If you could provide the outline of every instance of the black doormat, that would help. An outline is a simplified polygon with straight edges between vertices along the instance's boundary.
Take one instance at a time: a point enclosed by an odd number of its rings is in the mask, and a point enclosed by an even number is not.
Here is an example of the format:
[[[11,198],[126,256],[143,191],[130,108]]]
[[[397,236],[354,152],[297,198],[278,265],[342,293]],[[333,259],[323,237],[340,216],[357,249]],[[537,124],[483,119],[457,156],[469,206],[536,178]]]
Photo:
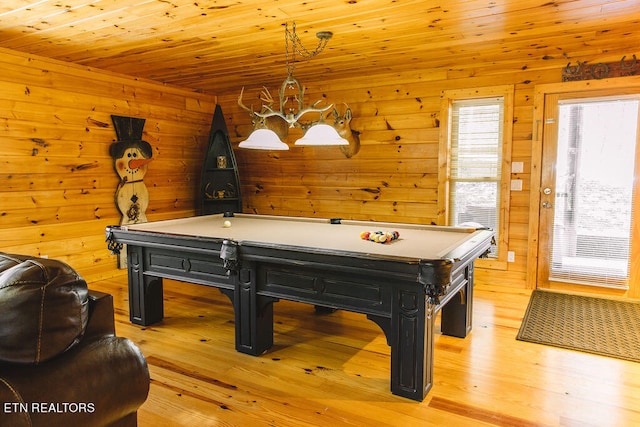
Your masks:
[[[575,295],[549,291],[534,290],[517,337],[520,340],[633,361],[640,362],[640,302]]]

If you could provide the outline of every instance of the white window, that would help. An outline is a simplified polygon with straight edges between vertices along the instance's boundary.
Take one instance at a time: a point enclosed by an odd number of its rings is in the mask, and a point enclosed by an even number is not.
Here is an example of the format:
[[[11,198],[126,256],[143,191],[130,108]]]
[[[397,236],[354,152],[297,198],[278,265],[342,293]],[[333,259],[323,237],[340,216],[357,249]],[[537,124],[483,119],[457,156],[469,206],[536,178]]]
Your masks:
[[[447,91],[443,97],[443,112],[446,116],[441,133],[441,155],[444,160],[440,175],[441,184],[440,189],[445,195],[441,203],[443,215],[441,220],[448,225],[476,225],[490,228],[496,232],[496,245],[492,246],[490,257],[496,260],[506,259],[507,244],[510,171],[505,170],[510,162],[511,113],[507,113],[512,107],[512,87],[501,87],[497,90],[489,89],[483,97],[483,91],[477,89],[471,97],[465,92]],[[504,92],[496,97],[495,92]]]
[[[449,225],[475,224],[493,229],[499,240],[500,200],[500,189],[503,137],[502,126],[504,101],[502,97],[494,98],[453,101],[452,107],[450,161],[449,214]],[[493,245],[491,255],[496,257],[498,248]]]

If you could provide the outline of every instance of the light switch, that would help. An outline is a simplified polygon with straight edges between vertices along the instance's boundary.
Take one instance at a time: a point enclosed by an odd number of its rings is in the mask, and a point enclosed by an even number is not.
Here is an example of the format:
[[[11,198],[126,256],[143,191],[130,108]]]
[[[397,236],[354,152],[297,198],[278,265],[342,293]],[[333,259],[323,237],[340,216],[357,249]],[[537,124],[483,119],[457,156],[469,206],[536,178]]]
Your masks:
[[[523,173],[524,171],[524,162],[512,162],[511,169],[511,173]]]
[[[511,191],[522,191],[523,187],[523,181],[518,179],[514,179],[512,180],[511,181]]]

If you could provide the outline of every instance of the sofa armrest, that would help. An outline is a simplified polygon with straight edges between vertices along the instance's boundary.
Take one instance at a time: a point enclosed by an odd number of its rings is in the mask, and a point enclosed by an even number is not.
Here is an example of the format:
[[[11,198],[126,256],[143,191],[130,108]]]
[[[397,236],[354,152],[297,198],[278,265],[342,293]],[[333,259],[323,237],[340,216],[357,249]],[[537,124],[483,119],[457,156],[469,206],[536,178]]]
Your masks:
[[[128,339],[114,336],[105,336],[98,339],[86,341],[62,355],[40,365],[0,365],[0,399],[3,403],[0,409],[0,427],[43,427],[54,426],[77,427],[101,427],[113,425],[122,419],[135,419],[135,414],[147,397],[150,383],[148,368],[145,359],[138,347]]]
[[[0,363],[0,418],[0,427],[29,427],[58,425],[82,427],[87,426],[110,426],[122,420],[135,425],[137,408],[146,400],[149,390],[150,381],[147,363],[139,348],[130,339],[115,337],[113,295],[95,291],[88,291],[89,316],[85,333],[78,345],[40,365]]]
[[[89,290],[89,318],[83,339],[107,335],[115,335],[114,310],[113,299],[112,295],[94,290]]]

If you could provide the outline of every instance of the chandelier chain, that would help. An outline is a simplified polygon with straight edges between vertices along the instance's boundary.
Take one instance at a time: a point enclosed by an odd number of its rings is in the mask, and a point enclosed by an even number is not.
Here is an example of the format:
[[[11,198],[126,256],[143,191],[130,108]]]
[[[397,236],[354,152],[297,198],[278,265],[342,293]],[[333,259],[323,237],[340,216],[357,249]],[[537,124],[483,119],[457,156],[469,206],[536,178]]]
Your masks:
[[[306,59],[314,57],[323,51],[327,44],[332,33],[327,33],[323,36],[317,35],[319,39],[318,44],[315,49],[316,50],[311,51],[305,48],[302,43],[296,32],[296,26],[295,21],[292,24],[292,30],[290,31],[287,23],[285,23],[285,39],[286,61],[287,70],[290,75],[293,74],[295,67],[295,59],[296,53]],[[291,42],[292,46],[290,52],[289,43]],[[291,52],[291,62],[290,59],[290,54]]]

